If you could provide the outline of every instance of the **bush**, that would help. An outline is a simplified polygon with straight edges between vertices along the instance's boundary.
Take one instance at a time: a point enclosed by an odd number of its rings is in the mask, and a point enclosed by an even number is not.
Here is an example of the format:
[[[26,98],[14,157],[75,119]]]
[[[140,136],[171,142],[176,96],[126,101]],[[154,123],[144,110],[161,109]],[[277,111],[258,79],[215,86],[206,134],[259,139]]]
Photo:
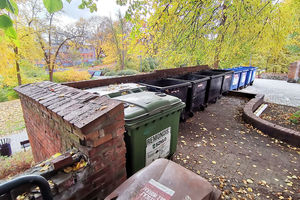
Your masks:
[[[0,102],[3,102],[11,100],[17,99],[19,98],[17,92],[14,91],[13,87],[4,87],[6,88],[1,88],[0,91]]]
[[[126,75],[134,75],[138,73],[138,71],[130,69],[127,69],[123,70],[119,71],[118,70],[117,75],[121,76]]]
[[[0,164],[1,162],[0,169],[0,179],[2,179],[13,176],[22,172],[23,172],[31,167],[34,163],[33,156],[31,150],[29,150],[25,152],[18,152],[14,154],[10,157],[6,157],[0,156]]]
[[[107,72],[103,75],[108,76],[116,76],[118,74],[114,71],[110,71],[108,72]]]
[[[300,110],[291,115],[292,116],[288,119],[293,123],[296,124],[300,123]]]
[[[90,78],[90,74],[86,71],[79,71],[72,69],[69,70],[60,72],[56,72],[53,74],[53,78],[54,82],[60,82],[58,83],[65,82],[69,82],[85,80],[89,80]]]
[[[0,89],[0,102],[3,102],[8,101],[7,93],[5,89]]]
[[[149,58],[145,58],[142,62],[142,72],[148,72],[152,71],[158,67],[159,65],[158,61],[155,59],[151,57],[147,57]]]
[[[102,71],[103,76],[104,75],[109,72],[112,71],[108,68],[103,68],[105,69],[101,69]]]

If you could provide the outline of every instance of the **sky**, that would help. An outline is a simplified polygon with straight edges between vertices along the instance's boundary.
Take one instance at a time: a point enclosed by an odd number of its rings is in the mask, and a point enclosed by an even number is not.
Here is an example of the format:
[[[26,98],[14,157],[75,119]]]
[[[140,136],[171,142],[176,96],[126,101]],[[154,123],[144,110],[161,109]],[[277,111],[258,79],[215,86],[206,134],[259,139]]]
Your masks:
[[[80,4],[81,0],[73,0],[70,4],[65,1],[64,2],[63,14],[60,17],[60,21],[64,23],[64,24],[68,24],[76,22],[79,18],[88,18],[94,15],[112,17],[112,19],[116,19],[116,14],[119,9],[120,9],[122,14],[124,15],[127,9],[127,6],[121,6],[117,5],[115,0],[100,0],[96,1],[97,7],[97,12],[91,13],[90,13],[89,9],[85,9],[83,10],[78,8],[79,3]]]

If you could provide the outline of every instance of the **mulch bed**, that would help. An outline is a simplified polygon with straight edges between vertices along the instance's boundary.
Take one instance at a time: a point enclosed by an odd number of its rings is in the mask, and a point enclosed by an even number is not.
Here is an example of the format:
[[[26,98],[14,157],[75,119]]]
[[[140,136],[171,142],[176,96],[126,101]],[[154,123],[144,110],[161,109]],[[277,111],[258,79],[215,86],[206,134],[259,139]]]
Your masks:
[[[267,106],[266,110],[259,116],[263,119],[278,125],[300,132],[300,122],[297,124],[291,122],[290,119],[291,115],[297,111],[299,111],[300,109],[300,108],[282,105],[270,103],[268,103],[268,108]]]

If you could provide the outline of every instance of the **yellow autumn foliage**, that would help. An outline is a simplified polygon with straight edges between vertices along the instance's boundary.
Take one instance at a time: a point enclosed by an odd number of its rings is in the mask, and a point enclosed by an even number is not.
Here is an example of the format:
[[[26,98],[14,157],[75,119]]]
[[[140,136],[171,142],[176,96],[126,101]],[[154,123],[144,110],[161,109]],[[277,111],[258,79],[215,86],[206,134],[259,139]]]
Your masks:
[[[74,70],[72,67],[70,70],[59,72],[55,72],[54,75],[54,81],[57,82],[70,82],[74,81],[89,80],[90,78],[90,74],[86,71],[82,71]]]

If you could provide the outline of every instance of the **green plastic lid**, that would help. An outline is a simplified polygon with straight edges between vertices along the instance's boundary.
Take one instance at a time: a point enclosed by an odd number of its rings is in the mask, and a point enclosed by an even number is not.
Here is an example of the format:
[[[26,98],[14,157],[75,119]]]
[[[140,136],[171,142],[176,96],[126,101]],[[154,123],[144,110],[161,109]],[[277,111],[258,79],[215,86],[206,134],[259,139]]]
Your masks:
[[[124,112],[125,116],[125,121],[127,122],[134,121],[138,121],[145,118],[150,117],[156,114],[164,112],[169,112],[174,111],[174,109],[178,110],[182,109],[186,106],[185,105],[179,98],[161,93],[142,91],[144,92],[135,93],[117,97],[113,99],[116,99],[126,103],[124,104],[125,108]]]

